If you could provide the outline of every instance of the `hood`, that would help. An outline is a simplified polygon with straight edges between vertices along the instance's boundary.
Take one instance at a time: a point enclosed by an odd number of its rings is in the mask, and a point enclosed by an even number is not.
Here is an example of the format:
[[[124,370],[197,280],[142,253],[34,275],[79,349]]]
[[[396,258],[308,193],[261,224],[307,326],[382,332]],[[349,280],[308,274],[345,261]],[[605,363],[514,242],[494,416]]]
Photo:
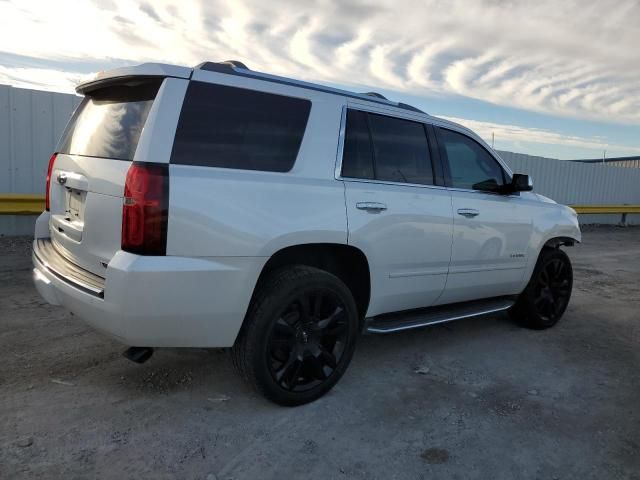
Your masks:
[[[538,193],[535,194],[541,202],[548,203],[557,204],[557,202],[545,196]]]

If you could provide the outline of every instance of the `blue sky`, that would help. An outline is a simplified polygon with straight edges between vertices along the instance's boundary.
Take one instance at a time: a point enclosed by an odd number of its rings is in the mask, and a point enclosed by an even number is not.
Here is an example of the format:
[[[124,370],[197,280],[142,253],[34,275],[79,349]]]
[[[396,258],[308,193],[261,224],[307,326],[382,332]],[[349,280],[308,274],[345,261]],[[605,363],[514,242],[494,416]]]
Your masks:
[[[75,83],[99,70],[149,61],[194,65],[204,60],[238,59],[257,70],[362,91],[377,90],[389,98],[414,105],[434,115],[451,118],[472,128],[489,141],[495,135],[495,148],[564,159],[601,157],[606,148],[607,157],[640,154],[640,29],[640,2],[633,0],[564,1],[470,0],[375,1],[281,0],[156,0],[152,2],[125,0],[46,1],[42,0],[0,0],[0,83],[21,87],[71,92]]]

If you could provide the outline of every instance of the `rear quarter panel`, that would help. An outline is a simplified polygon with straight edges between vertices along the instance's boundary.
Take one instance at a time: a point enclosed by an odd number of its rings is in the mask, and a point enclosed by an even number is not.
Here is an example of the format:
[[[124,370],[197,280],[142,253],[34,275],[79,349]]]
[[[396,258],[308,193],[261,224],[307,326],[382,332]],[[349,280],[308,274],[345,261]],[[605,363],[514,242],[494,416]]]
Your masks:
[[[266,82],[253,80],[247,88],[310,99],[312,104],[307,126],[295,164],[290,172],[268,172],[170,164],[170,199],[167,250],[168,255],[204,257],[247,256],[269,257],[279,250],[288,246],[309,243],[347,243],[347,227],[343,183],[334,179],[334,172],[341,112],[344,101],[342,97]],[[197,72],[207,76],[199,79],[223,84],[232,82],[236,85],[247,80],[209,72]]]
[[[321,180],[276,173],[238,171],[205,167],[171,165],[170,170],[170,202],[167,253],[172,255],[203,257],[252,256],[267,257],[287,246],[309,243],[346,243],[347,235],[343,185],[336,180]]]

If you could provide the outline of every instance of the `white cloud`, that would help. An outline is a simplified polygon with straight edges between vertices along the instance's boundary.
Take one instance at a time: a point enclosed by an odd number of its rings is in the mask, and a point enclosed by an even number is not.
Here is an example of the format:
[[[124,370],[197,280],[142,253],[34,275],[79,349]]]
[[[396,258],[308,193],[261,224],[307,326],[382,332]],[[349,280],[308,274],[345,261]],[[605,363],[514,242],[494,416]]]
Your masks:
[[[14,68],[8,68],[0,65],[0,84],[7,84],[15,87],[30,88],[34,88],[40,90],[45,90],[69,93],[74,93],[74,85],[80,82],[88,76],[76,73],[44,68],[26,68],[22,67]]]
[[[415,94],[455,94],[509,106],[556,115],[640,125],[640,58],[636,52],[640,41],[640,11],[637,0],[559,1],[451,0],[382,0],[373,4],[363,0],[298,2],[293,0],[156,0],[152,2],[45,0],[7,0],[0,3],[2,26],[0,52],[76,66],[83,63],[161,61],[191,65],[207,60],[238,58],[254,69],[315,80],[409,91]],[[41,88],[47,80],[28,69],[20,70],[6,66],[2,77]],[[53,74],[51,88],[76,81],[75,73]]]
[[[530,128],[513,125],[465,119],[453,117],[441,116],[443,118],[461,124],[475,132],[491,145],[493,135],[498,148],[501,143],[518,144],[522,143],[556,145],[575,147],[592,150],[599,153],[605,150],[613,151],[622,148],[629,154],[640,154],[640,147],[622,147],[608,143],[603,137],[586,137],[571,135],[565,135],[545,129]]]

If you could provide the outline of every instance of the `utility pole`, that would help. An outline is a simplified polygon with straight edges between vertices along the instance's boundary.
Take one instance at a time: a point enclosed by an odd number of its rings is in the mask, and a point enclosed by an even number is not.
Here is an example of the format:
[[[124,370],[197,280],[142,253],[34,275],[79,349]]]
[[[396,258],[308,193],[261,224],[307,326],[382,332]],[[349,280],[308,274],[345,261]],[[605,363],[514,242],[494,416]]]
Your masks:
[[[606,148],[603,152],[603,166],[606,162]]]
[[[492,134],[492,150],[494,147],[495,134],[493,131]]]

